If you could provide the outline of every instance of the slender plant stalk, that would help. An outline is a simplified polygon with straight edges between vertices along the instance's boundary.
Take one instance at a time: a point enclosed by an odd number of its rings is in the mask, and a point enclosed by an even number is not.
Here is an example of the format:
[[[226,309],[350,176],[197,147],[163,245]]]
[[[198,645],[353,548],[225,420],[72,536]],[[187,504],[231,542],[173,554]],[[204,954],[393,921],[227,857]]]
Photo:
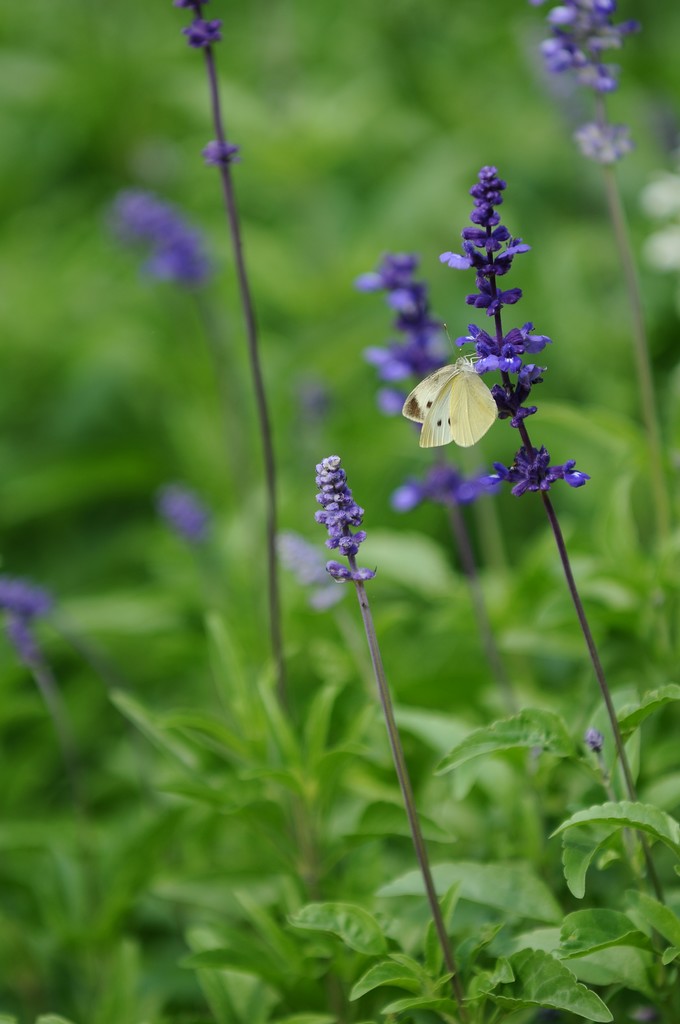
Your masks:
[[[356,579],[355,585],[371,657],[380,700],[385,720],[394,763],[409,823],[412,839],[447,971],[451,974],[451,988],[459,1009],[460,1021],[467,1022],[468,1016],[464,1001],[464,994],[455,959],[435,889],[426,849],[416,809],[414,795],[394,714],[392,702],[364,583]],[[355,556],[351,555],[348,559],[353,572],[357,569]]]
[[[512,684],[506,670],[495,640],[482,589],[471,540],[463,514],[459,505],[453,502],[449,507],[451,527],[461,559],[463,570],[467,580],[474,611],[486,657],[509,714],[516,714],[518,707]]]
[[[541,491],[541,498],[554,535],[569,590],[606,708],[629,799],[636,803],[638,799],[636,789],[630,766],[610,691],[595,643],[575,581],[561,528],[553,506],[546,491]],[[651,856],[651,852],[645,837],[640,833],[639,835],[651,884],[658,900],[664,902],[663,891]],[[520,429],[525,445],[531,445],[525,428],[521,424]]]
[[[68,778],[76,811],[82,814],[84,805],[80,783],[76,745],[54,676],[49,666],[40,659],[31,661],[30,670],[53,723],[66,773]]]
[[[603,171],[606,200],[620,258],[629,303],[632,315],[632,335],[642,411],[649,451],[651,484],[658,532],[662,540],[668,538],[671,520],[670,502],[665,474],[661,439],[656,407],[651,362],[640,287],[623,204],[613,165],[603,165]],[[604,98],[598,94],[598,115],[601,122],[606,121]]]
[[[277,693],[283,707],[287,702],[285,665],[283,650],[276,541],[277,529],[277,503],[276,470],[271,425],[259,351],[256,319],[245,262],[240,224],[234,186],[228,161],[219,164],[224,203],[229,225],[241,303],[245,324],[249,360],[254,390],[264,461],[267,506],[266,519],[266,534],[270,639],[276,671]],[[215,135],[219,144],[226,145],[226,135],[221,109],[214,56],[211,46],[203,47],[208,78]]]

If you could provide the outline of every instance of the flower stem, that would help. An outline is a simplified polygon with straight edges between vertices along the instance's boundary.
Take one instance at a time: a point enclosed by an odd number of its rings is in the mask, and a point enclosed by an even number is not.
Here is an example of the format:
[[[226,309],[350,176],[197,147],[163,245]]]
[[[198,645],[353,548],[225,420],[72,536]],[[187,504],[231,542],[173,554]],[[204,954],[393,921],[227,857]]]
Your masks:
[[[389,688],[386,678],[374,625],[363,581],[354,581],[372,662],[396,772],[410,827],[412,839],[447,971],[451,976],[451,988],[458,1007],[461,1022],[466,1022],[468,1017],[464,1002],[464,995],[454,955],[444,921],[433,880],[428,857],[416,809],[414,795],[396,722]],[[356,571],[356,560],[354,556],[348,557],[352,571]]]
[[[649,347],[644,317],[640,288],[623,205],[613,165],[603,165],[606,200],[621,262],[623,275],[632,315],[632,334],[642,413],[648,444],[652,492],[659,536],[663,539],[668,539],[671,519],[670,502],[665,474],[659,425],[657,416]]]
[[[467,580],[474,611],[484,651],[489,665],[500,691],[509,714],[515,714],[518,709],[513,687],[496,644],[480,581],[471,540],[465,519],[458,504],[453,503],[449,506],[451,527],[460,556],[463,570]]]
[[[47,664],[41,660],[34,660],[30,666],[34,680],[46,706],[53,723],[70,787],[75,808],[78,813],[82,813],[84,806],[80,782],[76,747],[69,723],[53,673]]]
[[[571,596],[605,705],[611,728],[629,799],[635,803],[638,799],[630,765],[626,752],[611,694],[588,621],[577,589],[563,535],[554,508],[546,491],[540,491],[546,513],[552,529]],[[658,901],[664,902],[663,891],[651,855],[649,846],[644,836],[640,833],[640,839],[650,880]]]
[[[223,195],[229,226],[241,303],[245,324],[249,360],[255,396],[264,461],[267,504],[266,523],[266,534],[270,639],[276,669],[277,693],[282,707],[287,704],[285,664],[283,650],[277,557],[276,553],[277,509],[276,470],[270,419],[259,352],[257,324],[244,257],[241,231],[234,186],[228,161],[219,164]],[[216,137],[221,144],[226,145],[226,136],[221,109],[214,56],[211,46],[203,48],[208,76],[213,120]]]

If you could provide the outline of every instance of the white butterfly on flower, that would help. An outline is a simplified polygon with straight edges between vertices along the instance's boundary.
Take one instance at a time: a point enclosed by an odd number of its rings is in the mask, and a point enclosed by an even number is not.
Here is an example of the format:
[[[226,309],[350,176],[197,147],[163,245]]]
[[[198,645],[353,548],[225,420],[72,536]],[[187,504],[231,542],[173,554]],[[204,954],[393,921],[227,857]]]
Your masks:
[[[489,429],[498,416],[498,408],[490,390],[474,369],[474,364],[470,358],[462,356],[455,363],[436,370],[416,386],[406,399],[402,411],[404,417],[423,424],[419,442],[421,447],[434,447],[454,442],[462,447],[469,447],[477,443]]]

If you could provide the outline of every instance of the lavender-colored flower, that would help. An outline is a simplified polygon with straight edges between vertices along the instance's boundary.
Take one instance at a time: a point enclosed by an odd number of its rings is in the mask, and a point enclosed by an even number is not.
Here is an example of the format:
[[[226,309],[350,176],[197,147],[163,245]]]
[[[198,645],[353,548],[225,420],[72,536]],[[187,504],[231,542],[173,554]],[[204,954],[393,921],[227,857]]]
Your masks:
[[[5,612],[5,628],[6,634],[20,661],[30,667],[40,662],[42,655],[32,628],[34,620],[49,613],[53,606],[53,598],[46,590],[22,579],[0,576],[0,611]]]
[[[479,374],[500,370],[502,383],[494,385],[492,392],[501,419],[510,419],[511,425],[520,431],[524,444],[517,453],[511,468],[495,462],[496,474],[486,478],[488,485],[504,480],[512,484],[512,493],[518,497],[528,491],[549,490],[553,482],[561,478],[574,487],[582,486],[590,477],[574,469],[574,459],[560,465],[550,465],[550,455],[544,447],[537,449],[530,444],[524,423],[525,419],[536,412],[536,406],[525,405],[534,385],[542,382],[545,368],[523,361],[524,356],[542,351],[552,340],[544,335],[534,333],[531,321],[504,334],[502,326],[502,310],[507,305],[515,305],[522,296],[520,288],[498,290],[496,278],[507,274],[516,256],[526,253],[530,248],[500,223],[500,214],[496,208],[502,204],[506,182],[499,178],[495,167],[485,166],[479,173],[477,183],[470,191],[475,203],[470,219],[475,226],[462,231],[463,255],[447,251],[439,259],[454,269],[475,269],[477,293],[467,296],[466,303],[485,310],[488,316],[494,316],[495,332],[488,332],[469,324],[469,334],[456,339],[457,344],[474,343],[478,359],[476,369]]]
[[[466,477],[453,466],[444,464],[432,467],[422,481],[411,478],[391,495],[391,505],[396,511],[403,512],[409,511],[424,501],[432,501],[444,505],[473,503],[481,495],[492,492],[500,481],[500,477],[491,477],[485,473],[470,477]]]
[[[600,753],[602,751],[604,744],[604,737],[602,733],[593,727],[589,727],[584,736],[584,742],[589,749],[596,753]]]
[[[552,30],[552,37],[544,41],[541,48],[548,72],[559,73],[570,70],[575,72],[579,83],[602,93],[614,91],[617,87],[618,67],[601,62],[601,54],[606,49],[621,48],[625,37],[640,28],[640,23],[632,19],[615,25],[612,20],[617,8],[616,0],[564,0],[560,5],[552,9],[546,18]]]
[[[188,45],[194,48],[206,48],[220,41],[222,37],[220,31],[222,21],[219,19],[208,20],[196,17],[189,26],[183,28],[182,33],[187,36]]]
[[[46,615],[53,607],[53,598],[44,588],[37,586],[19,578],[0,576],[0,611],[15,615],[29,620],[39,616]]]
[[[292,572],[303,586],[310,588],[309,603],[316,610],[325,610],[342,600],[345,592],[340,588],[335,587],[329,580],[325,561],[320,555],[317,547],[309,543],[300,534],[290,531],[279,534],[277,541],[278,551],[283,565]]]
[[[576,73],[577,82],[602,96],[618,89],[618,66],[602,62],[602,52],[607,49],[620,49],[626,36],[640,29],[639,21],[629,20],[615,25],[612,20],[617,8],[616,0],[564,0],[561,4],[551,10],[547,17],[553,36],[542,43],[541,50],[547,70],[554,75],[569,71]],[[627,126],[609,124],[602,108],[596,122],[586,124],[577,130],[574,137],[583,155],[602,164],[613,164],[633,149]],[[536,7],[541,0],[528,0]]]
[[[206,539],[210,520],[209,512],[195,493],[181,484],[174,483],[164,486],[157,494],[157,507],[160,514],[173,531],[182,539],[193,544],[200,543]]]
[[[199,9],[202,4],[209,2],[209,0],[173,0],[173,6],[180,8],[190,8],[195,10]]]
[[[174,207],[160,200],[151,193],[140,190],[127,190],[120,193],[113,204],[111,220],[114,231],[122,241],[129,243],[140,243],[149,249],[149,256],[143,268],[146,273],[160,280],[172,281],[190,287],[197,287],[205,283],[211,272],[200,234],[188,224]]]
[[[548,491],[556,480],[565,480],[572,488],[584,485],[590,477],[584,473],[574,470],[575,460],[568,460],[564,465],[550,465],[550,455],[543,445],[540,449],[532,448],[528,451],[523,447],[517,452],[513,465],[509,468],[498,462],[494,463],[495,474],[488,477],[489,481],[505,481],[513,485],[511,493],[518,497],[529,491]]]
[[[388,304],[397,314],[393,326],[403,340],[393,341],[385,347],[372,346],[365,350],[364,355],[367,361],[376,367],[380,380],[393,384],[412,377],[421,378],[442,366],[445,361],[441,323],[431,317],[426,283],[415,281],[413,275],[418,265],[417,256],[404,254],[386,254],[377,271],[361,275],[354,283],[359,290],[371,292],[386,291]],[[382,411],[390,415],[401,413],[406,391],[387,387],[379,392],[378,403]]]
[[[212,140],[206,145],[202,151],[202,155],[206,164],[210,166],[222,166],[231,163],[240,162],[240,158],[236,155],[239,151],[239,146],[234,144],[217,140]]]
[[[327,547],[337,550],[349,560],[350,569],[333,560],[327,563],[326,570],[333,578],[341,582],[354,581],[363,581],[373,578],[376,574],[374,570],[356,567],[356,558],[360,544],[366,539],[366,532],[360,529],[353,533],[350,527],[362,526],[364,510],[354,501],[351,490],[347,485],[345,472],[341,466],[340,456],[329,456],[316,466],[316,483],[319,488],[316,498],[317,502],[323,506],[323,511],[315,512],[315,521],[326,526],[329,536],[325,543]]]
[[[608,165],[614,163],[633,150],[634,145],[630,137],[630,131],[628,125],[591,122],[580,127],[574,134],[574,138],[584,156],[604,165]]]

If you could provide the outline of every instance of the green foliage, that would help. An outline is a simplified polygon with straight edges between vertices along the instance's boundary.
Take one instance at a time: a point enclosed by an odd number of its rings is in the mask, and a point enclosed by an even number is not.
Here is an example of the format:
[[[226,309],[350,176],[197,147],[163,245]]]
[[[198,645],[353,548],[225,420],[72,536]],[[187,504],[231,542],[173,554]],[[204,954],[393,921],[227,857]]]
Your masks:
[[[274,433],[281,528],[298,530],[324,554],[322,532],[314,523],[313,464],[337,450],[366,516],[365,564],[379,567],[369,593],[435,883],[465,997],[466,1024],[531,1024],[550,1007],[568,1019],[629,1022],[638,1003],[654,1005],[663,1024],[680,1021],[679,757],[680,531],[658,540],[618,251],[609,237],[599,169],[584,162],[569,140],[571,106],[542,86],[536,49],[546,12],[503,0],[253,3],[210,2],[208,16],[223,19],[224,42],[215,49],[223,108],[243,161],[233,167]],[[277,702],[268,640],[262,466],[243,330],[217,175],[199,157],[212,130],[201,54],[188,49],[180,30],[191,13],[166,3],[76,3],[2,6],[0,202],[2,206],[1,573],[45,583],[56,595],[55,613],[36,626],[74,742],[70,768],[36,682],[1,631],[0,1024],[379,1024],[462,1024],[416,862],[353,591],[321,613],[291,574],[281,580],[289,699]],[[394,488],[431,465],[408,425],[375,409],[376,376],[362,352],[391,338],[394,312],[352,286],[387,251],[420,252],[435,317],[447,320],[452,339],[486,320],[464,304],[469,282],[439,266],[438,252],[457,243],[475,173],[488,160],[507,178],[506,224],[533,246],[511,283],[524,291],[522,315],[552,337],[535,430],[559,463],[572,456],[593,478],[582,490],[554,489],[555,502],[634,771],[639,801],[628,801],[609,728],[538,496],[502,493],[465,509],[492,631],[512,686],[514,711],[496,684],[479,627],[478,610],[442,508],[431,503],[401,515],[389,504]],[[611,112],[631,123],[638,148],[618,172],[637,252],[651,228],[637,201],[651,173],[670,164],[659,126],[680,93],[677,53],[680,7],[646,4],[643,30],[616,56],[623,69]],[[111,236],[107,213],[117,192],[145,188],[177,206],[205,236],[216,276],[199,295],[143,276],[140,255]],[[680,395],[673,282],[641,266],[658,408],[676,520]],[[204,548],[191,550],[156,520],[154,492],[172,479],[186,480],[212,507],[212,533]],[[474,450],[450,456],[466,472],[513,458],[516,436],[499,422]],[[665,903],[651,889],[639,835],[650,845]],[[606,737],[601,759],[582,744],[591,725]]]

